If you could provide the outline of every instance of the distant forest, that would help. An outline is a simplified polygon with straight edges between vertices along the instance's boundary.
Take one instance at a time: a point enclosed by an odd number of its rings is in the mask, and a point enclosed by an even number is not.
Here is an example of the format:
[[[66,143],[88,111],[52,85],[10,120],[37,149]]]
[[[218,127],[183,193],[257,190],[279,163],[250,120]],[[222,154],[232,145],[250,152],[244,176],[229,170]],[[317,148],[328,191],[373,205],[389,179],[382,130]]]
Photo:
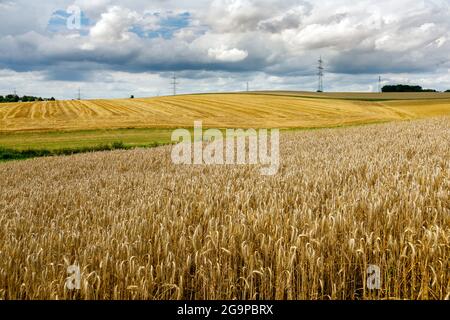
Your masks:
[[[43,101],[55,101],[55,99],[54,97],[50,98],[46,98],[30,96],[23,96],[21,97],[17,95],[10,94],[5,96],[0,95],[0,103],[17,102],[24,102]]]
[[[424,89],[420,86],[403,85],[399,84],[400,85],[389,85],[385,86],[382,88],[382,92],[438,92],[437,90],[431,89]],[[444,92],[450,92],[450,90],[448,90]]]

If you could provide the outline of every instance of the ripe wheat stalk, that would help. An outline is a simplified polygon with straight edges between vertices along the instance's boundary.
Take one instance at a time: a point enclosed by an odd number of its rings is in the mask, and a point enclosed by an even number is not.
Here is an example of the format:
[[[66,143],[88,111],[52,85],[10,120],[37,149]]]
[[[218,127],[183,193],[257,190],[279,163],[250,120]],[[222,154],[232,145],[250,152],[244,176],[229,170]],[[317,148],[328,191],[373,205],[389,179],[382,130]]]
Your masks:
[[[342,129],[287,133],[281,137],[281,166],[277,176],[262,177],[257,166],[179,166],[171,164],[170,147],[142,150],[106,152],[0,164],[0,299],[448,299],[450,292],[450,122],[448,118]],[[81,270],[81,290],[70,291],[65,286],[68,265],[79,265]],[[378,265],[381,271],[381,290],[367,290],[366,270],[369,264]]]

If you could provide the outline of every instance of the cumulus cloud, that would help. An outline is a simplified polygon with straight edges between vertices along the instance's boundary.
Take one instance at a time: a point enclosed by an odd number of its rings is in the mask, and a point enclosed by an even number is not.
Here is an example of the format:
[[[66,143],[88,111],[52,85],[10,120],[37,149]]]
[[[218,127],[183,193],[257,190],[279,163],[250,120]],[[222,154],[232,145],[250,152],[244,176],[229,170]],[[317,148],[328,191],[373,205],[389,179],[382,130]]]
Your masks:
[[[91,13],[100,12],[106,8],[107,8],[107,6],[111,4],[111,0],[75,0],[73,4],[73,5],[78,6],[84,11],[88,12],[86,13]]]
[[[281,32],[285,30],[290,30],[300,28],[303,18],[309,10],[309,7],[301,7],[299,8],[295,8],[288,11],[277,16],[264,20],[263,20],[258,23],[258,29],[262,31],[273,33],[277,33]]]
[[[14,5],[13,1],[7,0],[0,0],[0,9],[7,9],[13,7]]]
[[[272,30],[273,31],[282,29],[284,27],[288,28],[298,26],[303,16],[309,13],[312,7],[311,3],[301,0],[286,0],[282,1],[264,0],[214,0],[207,10],[199,14],[203,20],[207,22],[215,32],[248,32],[260,29]]]
[[[411,74],[423,80],[418,74],[446,75],[450,67],[448,56],[450,49],[450,3],[446,0],[399,0],[394,2],[389,0],[324,0],[320,2],[300,0],[233,0],[157,1],[131,0],[126,3],[115,0],[75,0],[74,4],[80,6],[90,23],[84,27],[85,32],[48,31],[48,22],[54,13],[66,9],[67,1],[43,1],[39,5],[23,0],[17,0],[0,12],[0,68],[22,72],[38,72],[49,81],[90,81],[95,74],[101,72],[139,74],[153,73],[162,75],[176,71],[190,76],[194,74],[206,76],[229,74],[244,79],[250,74],[264,75],[271,80],[264,83],[283,83],[287,88],[294,82],[300,87],[310,88],[314,85],[317,59],[321,54],[325,59],[328,78],[338,74],[348,78],[363,77],[373,78],[375,74]],[[446,89],[443,84],[436,82],[444,76],[430,76],[438,88]],[[0,5],[11,2],[0,0]]]
[[[122,7],[114,6],[109,8],[107,12],[102,14],[100,20],[92,27],[90,31],[90,35],[94,40],[99,41],[122,41],[131,39],[132,33],[128,31],[139,21],[140,17],[137,13]]]
[[[219,48],[210,48],[208,51],[208,56],[216,60],[224,62],[236,62],[241,61],[247,58],[248,54],[248,52],[243,50],[240,50],[236,48],[231,49],[227,49],[224,45]]]

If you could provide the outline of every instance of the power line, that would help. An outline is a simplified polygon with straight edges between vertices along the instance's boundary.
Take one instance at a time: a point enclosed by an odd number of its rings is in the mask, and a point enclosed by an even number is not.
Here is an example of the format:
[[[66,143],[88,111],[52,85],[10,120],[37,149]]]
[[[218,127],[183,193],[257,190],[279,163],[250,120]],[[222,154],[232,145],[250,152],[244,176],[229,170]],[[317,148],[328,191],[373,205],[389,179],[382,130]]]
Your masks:
[[[178,81],[177,83],[177,78],[175,73],[174,72],[172,79],[171,85],[173,86],[173,95],[175,96],[177,93],[177,86],[179,83]]]
[[[323,82],[324,70],[322,57],[320,57],[320,59],[318,61],[318,81],[318,92],[323,92]]]

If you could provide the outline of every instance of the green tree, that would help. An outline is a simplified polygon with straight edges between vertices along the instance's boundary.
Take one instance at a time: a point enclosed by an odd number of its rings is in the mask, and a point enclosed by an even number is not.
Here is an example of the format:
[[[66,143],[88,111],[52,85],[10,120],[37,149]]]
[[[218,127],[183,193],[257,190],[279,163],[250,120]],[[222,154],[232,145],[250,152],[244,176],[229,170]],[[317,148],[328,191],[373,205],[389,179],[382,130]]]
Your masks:
[[[19,96],[10,94],[11,95],[7,95],[5,99],[7,103],[8,102],[18,102],[20,100]]]
[[[385,92],[437,92],[436,90],[432,89],[424,89],[420,86],[416,86],[397,84],[399,85],[387,85],[382,88],[382,91]]]

